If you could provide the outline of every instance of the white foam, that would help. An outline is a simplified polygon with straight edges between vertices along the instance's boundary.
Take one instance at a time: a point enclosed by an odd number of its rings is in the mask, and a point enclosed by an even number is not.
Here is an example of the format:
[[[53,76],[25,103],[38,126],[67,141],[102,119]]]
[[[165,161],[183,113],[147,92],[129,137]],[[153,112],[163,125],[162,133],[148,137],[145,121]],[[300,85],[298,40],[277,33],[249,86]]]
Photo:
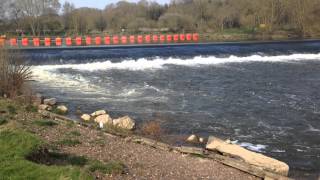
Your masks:
[[[250,143],[246,142],[240,142],[240,143],[236,140],[237,141],[232,141],[232,144],[236,144],[247,149],[257,152],[264,152],[264,151],[267,147],[267,145],[255,144]]]
[[[35,70],[41,69],[44,70],[49,70],[65,68],[69,68],[77,70],[90,71],[94,71],[112,69],[121,69],[136,70],[157,69],[162,68],[166,65],[194,66],[208,65],[212,65],[228,63],[254,62],[275,62],[288,61],[311,60],[320,60],[320,53],[318,54],[294,54],[290,55],[268,56],[255,55],[244,57],[230,56],[228,57],[220,58],[213,56],[206,57],[200,56],[188,59],[170,58],[166,59],[158,58],[152,60],[148,60],[143,58],[136,60],[127,60],[120,62],[116,62],[114,63],[108,60],[102,62],[98,62],[83,64],[74,64],[54,65],[34,66]]]

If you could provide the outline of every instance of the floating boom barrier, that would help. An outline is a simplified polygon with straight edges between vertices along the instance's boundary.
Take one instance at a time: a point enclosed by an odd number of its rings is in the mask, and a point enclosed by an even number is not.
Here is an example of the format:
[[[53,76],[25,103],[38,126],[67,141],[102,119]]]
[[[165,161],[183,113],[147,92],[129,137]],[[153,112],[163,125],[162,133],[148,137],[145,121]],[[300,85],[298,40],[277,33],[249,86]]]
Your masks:
[[[72,36],[64,37],[45,37],[41,38],[37,37],[30,38],[30,37],[15,38],[5,39],[0,37],[0,46],[4,47],[13,48],[23,48],[58,47],[88,47],[92,46],[97,47],[102,46],[125,45],[137,45],[160,44],[167,44],[190,43],[195,43],[199,42],[199,33],[189,33],[187,34],[176,34],[154,35],[150,34],[144,35],[116,35],[108,36],[110,35],[102,36],[80,36],[70,37]]]

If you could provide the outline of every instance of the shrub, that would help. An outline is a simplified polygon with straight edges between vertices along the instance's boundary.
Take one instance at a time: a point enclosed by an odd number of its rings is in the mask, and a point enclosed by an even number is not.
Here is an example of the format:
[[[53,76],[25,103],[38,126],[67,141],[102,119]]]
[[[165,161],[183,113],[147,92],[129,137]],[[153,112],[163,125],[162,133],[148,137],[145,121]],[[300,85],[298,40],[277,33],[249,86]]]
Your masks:
[[[163,132],[162,127],[161,129],[161,125],[159,121],[151,121],[144,123],[142,126],[142,133],[146,135],[150,135],[154,137],[159,138],[160,136]]]
[[[25,108],[27,112],[37,112],[38,111],[37,107],[32,105],[27,105],[29,106],[25,106],[27,107]]]
[[[7,49],[1,48],[0,49],[0,94],[2,97],[5,93],[8,97],[14,97],[21,94],[22,92],[23,86],[25,85],[26,81],[30,80],[31,76],[31,70],[29,66],[27,66],[18,53],[9,53]]]

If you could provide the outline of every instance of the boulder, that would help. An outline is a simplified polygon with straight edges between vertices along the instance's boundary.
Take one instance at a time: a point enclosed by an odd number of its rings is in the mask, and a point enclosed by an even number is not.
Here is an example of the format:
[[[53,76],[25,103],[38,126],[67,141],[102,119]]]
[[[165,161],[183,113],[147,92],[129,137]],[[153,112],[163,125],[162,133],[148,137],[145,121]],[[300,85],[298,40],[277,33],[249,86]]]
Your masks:
[[[81,117],[82,120],[86,121],[90,121],[91,120],[91,116],[88,114],[83,114]]]
[[[114,120],[113,123],[113,125],[120,128],[129,130],[133,130],[135,127],[135,121],[128,116],[125,116]]]
[[[104,110],[100,110],[96,111],[90,115],[94,117],[106,114],[108,113]]]
[[[285,163],[275,159],[266,156],[262,154],[250,151],[238,145],[232,144],[230,144],[218,138],[211,136],[210,136],[206,146],[207,149],[217,151],[223,154],[225,154],[232,157],[236,157],[241,159],[247,163],[258,167],[270,172],[276,173],[285,176],[287,176],[289,171],[289,166]]]
[[[53,106],[57,103],[57,99],[55,98],[52,98],[48,99],[44,99],[44,101],[43,101],[45,105],[48,105]]]
[[[100,123],[105,124],[113,124],[113,121],[111,117],[107,114],[102,114],[104,115],[100,115],[95,118],[94,121],[100,124]]]
[[[186,141],[192,143],[199,143],[199,139],[198,136],[197,136],[193,134],[187,138]]]
[[[199,140],[200,143],[204,143],[204,141],[205,141],[203,137],[200,137]]]
[[[66,114],[68,112],[68,108],[67,107],[63,105],[59,105],[59,107],[58,105],[56,109],[62,113],[62,114]]]
[[[52,109],[51,106],[43,104],[39,104],[41,105],[38,105],[38,109],[41,110],[48,110]]]

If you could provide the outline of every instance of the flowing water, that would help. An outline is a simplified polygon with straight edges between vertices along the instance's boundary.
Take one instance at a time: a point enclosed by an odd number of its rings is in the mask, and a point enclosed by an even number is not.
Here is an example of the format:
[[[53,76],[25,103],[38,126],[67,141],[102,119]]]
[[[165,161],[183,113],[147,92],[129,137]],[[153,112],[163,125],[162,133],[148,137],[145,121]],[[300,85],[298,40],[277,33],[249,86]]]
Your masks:
[[[237,143],[252,150],[261,152],[289,163],[290,167],[296,171],[315,174],[320,173],[320,41],[311,41],[307,42],[249,43],[206,45],[122,48],[58,50],[34,50],[25,52],[33,66],[36,90],[55,97],[67,103],[74,111],[79,105],[84,112],[90,113],[98,109],[106,109],[111,112],[112,116],[130,115],[140,123],[147,120],[160,119],[164,122],[163,126],[169,134],[184,135],[195,133],[205,136],[212,135],[232,139]]]

